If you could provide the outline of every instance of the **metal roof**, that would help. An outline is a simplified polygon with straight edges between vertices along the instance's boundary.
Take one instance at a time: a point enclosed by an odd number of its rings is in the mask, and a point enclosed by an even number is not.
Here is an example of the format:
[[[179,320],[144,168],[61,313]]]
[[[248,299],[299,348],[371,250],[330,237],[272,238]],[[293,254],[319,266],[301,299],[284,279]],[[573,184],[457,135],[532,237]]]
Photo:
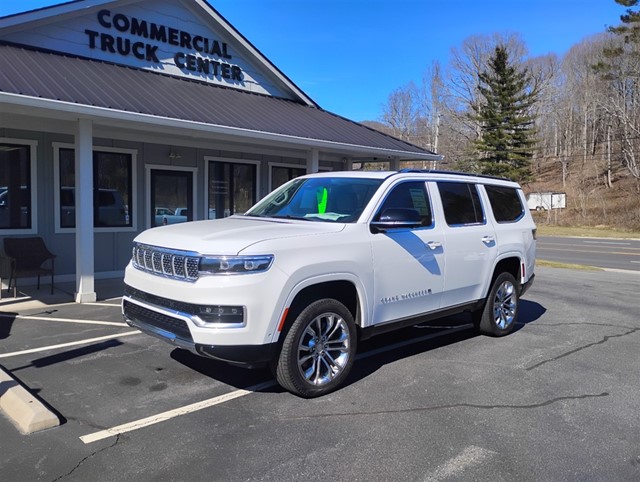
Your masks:
[[[438,156],[428,151],[324,110],[289,100],[212,85],[199,81],[169,76],[145,70],[7,43],[0,43],[0,93],[14,94],[28,98],[53,100],[83,106],[89,106],[158,117],[202,123],[213,126],[223,126],[258,133],[274,134],[296,138],[323,141],[348,146],[356,146],[400,152],[421,158]]]

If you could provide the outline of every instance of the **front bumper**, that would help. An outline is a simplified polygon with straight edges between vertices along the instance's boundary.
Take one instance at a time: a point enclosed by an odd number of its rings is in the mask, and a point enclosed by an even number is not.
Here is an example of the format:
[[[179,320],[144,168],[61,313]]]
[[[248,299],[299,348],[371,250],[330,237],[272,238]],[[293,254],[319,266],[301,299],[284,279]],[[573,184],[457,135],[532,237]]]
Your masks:
[[[271,343],[259,345],[224,345],[200,343],[195,342],[189,326],[191,315],[187,312],[175,308],[182,308],[186,303],[172,302],[172,306],[166,307],[150,303],[135,296],[139,291],[126,287],[122,302],[122,313],[127,324],[149,335],[153,336],[173,345],[190,351],[199,355],[237,365],[248,367],[255,367],[262,366],[269,362],[276,354],[277,343]]]

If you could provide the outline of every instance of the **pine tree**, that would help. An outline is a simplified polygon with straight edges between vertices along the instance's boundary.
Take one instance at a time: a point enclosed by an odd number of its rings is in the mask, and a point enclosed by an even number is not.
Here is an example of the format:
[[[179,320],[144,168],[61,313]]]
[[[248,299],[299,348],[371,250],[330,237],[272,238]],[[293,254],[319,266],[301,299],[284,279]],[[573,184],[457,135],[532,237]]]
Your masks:
[[[506,47],[498,45],[488,63],[488,69],[479,74],[479,91],[485,99],[472,118],[480,124],[480,138],[473,144],[479,154],[479,166],[481,173],[509,178],[521,182],[527,181],[531,176],[530,167],[535,142],[534,119],[529,113],[536,99],[536,92],[531,87],[531,81],[526,69],[519,70],[509,62],[509,56]]]

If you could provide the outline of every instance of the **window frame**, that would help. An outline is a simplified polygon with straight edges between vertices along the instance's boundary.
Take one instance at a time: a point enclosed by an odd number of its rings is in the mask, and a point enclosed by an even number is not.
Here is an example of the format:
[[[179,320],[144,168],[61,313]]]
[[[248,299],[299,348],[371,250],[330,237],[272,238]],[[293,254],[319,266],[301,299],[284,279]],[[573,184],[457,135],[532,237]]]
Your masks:
[[[520,189],[510,186],[506,186],[494,184],[482,184],[489,203],[494,221],[499,224],[509,224],[516,223],[522,219],[525,215],[525,207],[523,204],[522,197],[519,192]],[[491,199],[491,195],[490,195],[488,190],[492,188],[507,190],[512,190],[514,194],[520,205],[521,210],[519,215],[514,219],[510,220],[506,220],[500,221],[496,216],[494,205]]]
[[[436,225],[436,216],[434,211],[434,207],[431,190],[429,184],[429,180],[425,179],[404,179],[395,183],[388,188],[378,203],[370,222],[374,222],[382,213],[382,209],[384,205],[394,189],[403,184],[412,183],[422,183],[426,194],[428,204],[431,217],[431,224],[412,228],[412,230],[421,230],[434,229]]]
[[[92,160],[94,152],[106,152],[131,155],[131,200],[134,201],[134,210],[129,205],[129,215],[131,218],[131,226],[113,227],[101,227],[93,226],[94,232],[101,233],[138,232],[138,217],[136,213],[137,209],[137,195],[138,191],[137,178],[137,149],[119,148],[98,146],[94,145],[92,151]],[[61,227],[60,211],[61,207],[60,190],[60,149],[76,149],[76,145],[71,143],[53,142],[54,180],[54,230],[55,234],[60,234],[75,233],[77,228]]]
[[[0,137],[0,144],[12,144],[29,146],[29,163],[30,173],[31,195],[31,228],[8,228],[6,229],[0,228],[0,236],[10,235],[37,234],[38,232],[37,179],[37,151],[38,141],[36,140],[18,138]]]
[[[145,169],[145,225],[147,229],[151,228],[151,175],[151,170],[158,170],[184,172],[190,172],[192,176],[192,203],[194,212],[192,217],[194,221],[200,219],[198,216],[199,213],[197,209],[197,177],[198,167],[191,167],[173,166],[153,164],[146,164]]]
[[[262,161],[249,159],[237,159],[213,156],[204,156],[205,165],[204,172],[203,188],[204,190],[204,201],[203,212],[204,219],[209,220],[209,180],[210,162],[220,162],[232,164],[242,164],[255,166],[256,170],[256,184],[254,193],[256,199],[256,203],[262,199],[260,195],[261,179],[261,171]]]

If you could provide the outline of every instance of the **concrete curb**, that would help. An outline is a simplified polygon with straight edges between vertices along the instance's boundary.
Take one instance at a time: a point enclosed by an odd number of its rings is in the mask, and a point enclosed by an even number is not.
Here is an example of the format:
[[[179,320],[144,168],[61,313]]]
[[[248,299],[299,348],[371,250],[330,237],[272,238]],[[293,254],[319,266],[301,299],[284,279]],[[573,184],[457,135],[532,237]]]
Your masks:
[[[28,434],[61,425],[60,424],[60,419],[53,413],[38,399],[19,383],[2,367],[0,367],[0,408],[5,414],[16,426],[23,434]]]

